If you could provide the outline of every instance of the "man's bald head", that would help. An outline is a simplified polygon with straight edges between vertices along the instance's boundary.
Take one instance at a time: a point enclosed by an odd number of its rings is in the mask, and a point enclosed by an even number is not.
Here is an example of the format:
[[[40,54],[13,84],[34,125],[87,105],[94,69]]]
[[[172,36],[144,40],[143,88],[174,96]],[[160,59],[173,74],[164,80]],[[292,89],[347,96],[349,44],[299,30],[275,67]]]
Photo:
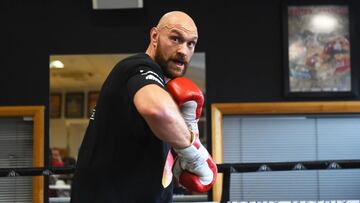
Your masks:
[[[179,77],[184,75],[187,69],[194,52],[198,39],[198,35],[197,28],[192,18],[184,12],[178,11],[173,11],[165,14],[159,21],[158,25],[150,30],[150,43],[146,52],[154,61],[160,65],[166,77],[171,78]]]
[[[197,28],[193,20],[190,16],[183,12],[179,11],[171,11],[173,12],[169,12],[162,16],[162,17],[159,21],[158,25],[156,27],[160,30],[164,28],[166,28],[170,29],[176,27],[186,32],[197,35]]]

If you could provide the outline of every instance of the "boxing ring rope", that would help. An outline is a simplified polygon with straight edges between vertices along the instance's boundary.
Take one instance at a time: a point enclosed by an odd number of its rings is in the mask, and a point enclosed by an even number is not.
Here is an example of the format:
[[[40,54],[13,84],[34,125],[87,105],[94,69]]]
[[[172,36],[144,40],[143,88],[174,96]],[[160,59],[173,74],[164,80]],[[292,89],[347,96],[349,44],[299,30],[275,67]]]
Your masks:
[[[45,176],[61,174],[71,174],[75,172],[75,168],[73,167],[34,167],[32,168],[0,168],[0,177],[8,177],[27,176]]]
[[[328,170],[351,169],[360,169],[360,160],[322,160],[320,161],[314,161],[292,162],[279,162],[257,163],[231,163],[217,164],[218,170],[219,173],[223,173],[223,180],[221,202],[228,202],[230,199],[230,181],[231,173],[263,172],[276,171],[288,171],[311,170]],[[46,176],[60,174],[71,174],[75,172],[75,167],[35,167],[33,168],[0,168],[0,177],[6,177],[29,176]]]

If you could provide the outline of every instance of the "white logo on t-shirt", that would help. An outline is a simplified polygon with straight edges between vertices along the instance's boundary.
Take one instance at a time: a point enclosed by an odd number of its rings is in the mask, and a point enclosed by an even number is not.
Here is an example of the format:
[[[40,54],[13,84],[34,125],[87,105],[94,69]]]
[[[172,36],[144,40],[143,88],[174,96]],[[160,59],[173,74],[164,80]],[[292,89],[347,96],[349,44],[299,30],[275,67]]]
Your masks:
[[[92,111],[91,115],[90,116],[90,120],[94,120],[95,118],[95,111],[96,113],[95,107]]]
[[[164,86],[164,85],[158,78],[153,75],[148,75],[144,78],[148,80],[153,80],[157,82],[162,86]]]
[[[140,70],[140,72],[143,74],[140,75],[150,75],[151,74],[157,77],[159,81],[160,79],[161,83],[164,83],[163,79],[156,73],[152,71],[148,71],[144,73],[142,73],[143,71],[144,70]]]

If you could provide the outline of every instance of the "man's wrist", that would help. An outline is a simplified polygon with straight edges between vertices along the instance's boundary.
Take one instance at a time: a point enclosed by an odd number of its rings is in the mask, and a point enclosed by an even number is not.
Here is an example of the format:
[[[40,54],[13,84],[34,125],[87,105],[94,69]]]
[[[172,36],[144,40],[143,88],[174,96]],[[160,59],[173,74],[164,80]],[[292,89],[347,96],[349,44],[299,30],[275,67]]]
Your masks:
[[[174,149],[176,152],[182,150],[183,150],[192,146],[194,142],[196,137],[195,133],[191,130],[189,129],[190,136],[187,136],[186,140],[188,141],[186,145],[183,147],[174,147]]]

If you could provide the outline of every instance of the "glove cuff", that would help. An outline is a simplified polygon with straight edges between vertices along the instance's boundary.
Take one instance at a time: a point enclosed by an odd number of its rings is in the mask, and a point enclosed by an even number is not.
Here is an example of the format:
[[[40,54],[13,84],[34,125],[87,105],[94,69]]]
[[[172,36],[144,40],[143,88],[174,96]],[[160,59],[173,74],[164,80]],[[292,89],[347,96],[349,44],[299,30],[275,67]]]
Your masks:
[[[189,146],[185,148],[179,149],[174,148],[174,150],[179,156],[184,158],[187,159],[191,159],[195,156],[199,154],[198,150],[195,145],[194,147],[194,142],[195,142],[197,137],[191,129],[189,129],[191,141],[190,139],[190,143],[191,142]]]

